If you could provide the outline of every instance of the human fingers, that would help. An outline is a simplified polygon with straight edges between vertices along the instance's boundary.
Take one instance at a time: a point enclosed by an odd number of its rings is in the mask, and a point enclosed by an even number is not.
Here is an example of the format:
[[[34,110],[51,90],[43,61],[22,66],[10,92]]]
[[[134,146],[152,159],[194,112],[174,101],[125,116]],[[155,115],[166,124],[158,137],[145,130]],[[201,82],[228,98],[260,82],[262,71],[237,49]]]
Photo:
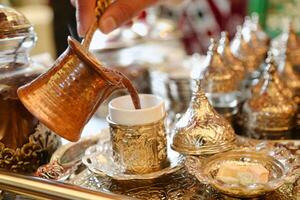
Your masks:
[[[88,30],[92,23],[95,18],[95,10],[96,0],[75,0],[76,8],[76,14],[77,28],[79,36],[84,36]]]
[[[159,0],[117,0],[108,7],[99,21],[99,26],[100,30],[104,33],[108,33],[128,22],[135,16],[139,14],[142,10],[157,2]]]
[[[70,2],[75,8],[76,6],[76,0],[70,0]]]

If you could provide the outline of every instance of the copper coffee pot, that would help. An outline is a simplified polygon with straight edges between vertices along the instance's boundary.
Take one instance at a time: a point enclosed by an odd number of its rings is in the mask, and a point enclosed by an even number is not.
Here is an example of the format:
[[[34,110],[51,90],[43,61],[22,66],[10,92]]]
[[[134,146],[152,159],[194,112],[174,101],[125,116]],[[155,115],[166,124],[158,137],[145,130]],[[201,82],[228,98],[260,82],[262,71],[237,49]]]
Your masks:
[[[69,48],[59,57],[50,70],[30,83],[18,89],[18,94],[22,102],[29,111],[45,125],[61,136],[73,142],[78,140],[85,125],[94,113],[100,104],[113,92],[118,89],[122,89],[126,88],[136,101],[134,107],[140,107],[136,90],[131,84],[129,80],[121,73],[104,67],[99,63],[95,57],[86,50],[89,46],[93,34],[97,27],[97,21],[94,22],[88,33],[82,45],[70,37],[68,39]],[[107,8],[107,0],[97,1],[97,12],[103,8]]]

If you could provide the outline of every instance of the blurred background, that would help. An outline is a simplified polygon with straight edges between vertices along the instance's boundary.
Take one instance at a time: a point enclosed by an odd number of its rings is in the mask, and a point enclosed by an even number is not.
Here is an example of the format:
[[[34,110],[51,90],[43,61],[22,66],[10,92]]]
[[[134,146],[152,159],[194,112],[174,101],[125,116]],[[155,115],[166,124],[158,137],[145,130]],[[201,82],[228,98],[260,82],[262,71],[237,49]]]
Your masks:
[[[170,3],[163,6],[157,6],[154,11],[150,8],[141,18],[142,20],[150,16],[153,11],[161,17],[170,19],[175,22],[183,34],[181,38],[186,51],[190,55],[195,52],[204,53],[206,50],[211,36],[216,36],[223,30],[227,30],[232,38],[236,30],[236,26],[243,23],[244,16],[254,11],[258,13],[260,17],[260,23],[270,36],[273,37],[280,34],[284,17],[292,17],[297,19],[294,19],[296,31],[300,28],[299,12],[300,8],[300,0],[201,0],[191,0],[179,6],[174,3]],[[38,36],[37,47],[33,49],[32,54],[39,54],[48,52],[54,60],[66,47],[66,40],[67,34],[77,38],[75,16],[74,8],[70,4],[69,0],[0,0],[0,3],[15,7],[23,13],[31,21],[34,26]],[[105,39],[105,36],[98,36],[98,40]],[[92,46],[97,49],[97,44]]]

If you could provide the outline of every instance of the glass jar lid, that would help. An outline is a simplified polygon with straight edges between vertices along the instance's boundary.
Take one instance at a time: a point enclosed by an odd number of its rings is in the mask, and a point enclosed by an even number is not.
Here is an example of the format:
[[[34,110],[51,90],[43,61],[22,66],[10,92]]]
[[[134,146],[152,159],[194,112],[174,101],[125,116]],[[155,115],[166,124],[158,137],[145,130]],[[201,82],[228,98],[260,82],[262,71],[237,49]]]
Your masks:
[[[32,26],[28,20],[24,15],[12,8],[0,5],[0,38],[12,38],[25,35],[29,32]]]

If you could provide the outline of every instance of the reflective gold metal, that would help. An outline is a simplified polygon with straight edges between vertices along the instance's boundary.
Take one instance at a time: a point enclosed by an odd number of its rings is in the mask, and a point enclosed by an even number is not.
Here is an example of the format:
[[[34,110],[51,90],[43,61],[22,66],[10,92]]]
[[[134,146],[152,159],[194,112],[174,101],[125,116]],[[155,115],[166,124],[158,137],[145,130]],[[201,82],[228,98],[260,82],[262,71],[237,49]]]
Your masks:
[[[300,103],[300,70],[299,72],[300,66],[300,43],[298,37],[295,32],[291,23],[290,22],[288,31],[286,34],[287,38],[284,65],[282,75],[286,82],[293,90],[297,98],[297,102]]]
[[[116,124],[107,117],[107,121],[109,122],[112,145],[113,154],[113,158],[118,165],[124,167],[125,171],[130,174],[144,174],[153,172],[158,171],[169,165],[168,164],[167,153],[167,139],[165,127],[164,122],[165,118],[163,118],[157,122],[142,125],[130,126]]]
[[[252,87],[252,97],[246,101],[243,107],[244,126],[249,132],[253,131],[258,133],[263,132],[277,132],[290,130],[294,125],[294,118],[297,108],[297,106],[293,98],[293,94],[290,89],[286,86],[284,82],[280,77],[278,73],[272,56],[268,56],[270,57],[266,60],[267,66],[263,75],[260,80],[256,85]]]
[[[300,63],[300,44],[299,39],[296,33],[292,24],[292,22],[291,21],[288,27],[287,35],[286,50],[286,55],[293,66],[294,67],[299,69]],[[300,74],[299,71],[298,73]]]
[[[257,13],[253,13],[251,14],[252,30],[255,32],[256,36],[260,42],[261,42],[266,45],[269,45],[270,41],[270,39],[267,34],[265,31],[264,33],[264,31],[260,25],[259,20],[259,15]]]
[[[233,197],[240,198],[252,198],[261,196],[271,192],[277,189],[285,183],[288,179],[292,172],[293,168],[293,164],[289,163],[287,158],[276,154],[279,151],[265,150],[261,150],[251,147],[253,148],[236,148],[235,150],[222,153],[206,158],[199,159],[198,164],[195,163],[196,172],[195,175],[198,179],[201,182],[209,184],[218,191],[222,193]],[[217,175],[219,171],[224,163],[229,164],[229,163],[234,166],[252,166],[254,167],[259,166],[263,166],[268,172],[268,181],[265,183],[255,183],[256,179],[245,172],[241,172],[241,182],[239,183],[225,182],[218,179]],[[279,149],[283,152],[285,150]],[[251,183],[252,180],[254,183]]]
[[[78,174],[77,171],[71,175],[67,182],[76,185],[98,191],[109,191],[115,194],[120,194],[140,199],[154,200],[163,199],[190,199],[229,200],[237,199],[222,194],[210,185],[197,180],[195,176],[199,177],[200,173],[204,169],[201,164],[204,162],[207,167],[206,157],[192,156],[187,156],[185,163],[185,167],[173,173],[163,175],[155,179],[145,180],[132,180],[120,181],[96,174],[87,169]],[[284,185],[276,190],[261,197],[266,200],[284,200],[297,199],[297,196],[300,197],[300,189],[299,168],[300,164],[299,159],[299,154],[300,144],[299,140],[270,140],[264,141],[251,139],[247,137],[243,137],[237,136],[237,146],[241,148],[247,147],[250,148],[255,148],[256,150],[269,152],[268,154],[288,165],[292,164],[292,170]],[[64,160],[64,158],[72,157],[70,161],[74,158],[76,160],[76,156],[81,150],[82,145],[80,144],[71,147],[62,154],[60,155],[58,160]],[[239,154],[243,161],[247,162],[247,159],[241,154]],[[108,132],[102,132],[101,136],[110,134]],[[284,167],[285,171],[288,168]],[[230,154],[231,150],[227,152]],[[270,185],[275,186],[271,183]]]
[[[236,137],[234,131],[228,121],[218,114],[214,109],[209,103],[204,93],[201,88],[199,80],[197,83],[197,89],[194,93],[191,101],[190,106],[186,112],[176,125],[175,128],[171,146],[174,150],[184,154],[193,155],[201,155],[214,154],[232,149],[234,146]]]
[[[228,32],[224,31],[225,32],[221,32],[221,38],[219,42],[218,51],[218,52],[222,57],[226,66],[229,67],[235,71],[235,76],[240,82],[244,80],[245,79],[246,71],[243,62],[234,56],[231,51],[230,46],[229,37]]]
[[[268,38],[263,36],[263,32],[264,31],[260,30],[262,32],[258,32],[259,25],[258,22],[258,15],[257,17],[253,16],[251,18],[248,16],[246,16],[245,19],[242,32],[243,32],[243,35],[246,41],[249,45],[254,51],[256,55],[259,62],[263,62],[266,56],[268,48]]]
[[[256,70],[259,66],[259,61],[256,55],[255,49],[251,48],[247,42],[245,40],[243,35],[242,34],[242,28],[243,27],[239,26],[237,27],[237,31],[235,36],[231,43],[231,48],[233,55],[240,59],[244,64],[246,69],[247,73],[250,73]]]
[[[225,66],[222,59],[220,55],[217,51],[217,44],[215,40],[211,38],[211,44],[209,47],[207,55],[206,61],[205,61],[207,65],[204,72],[203,71],[202,86],[206,93],[226,93],[234,91],[238,91],[239,87],[238,79],[234,78],[235,77],[235,73],[231,68],[230,66]]]
[[[74,199],[79,200],[112,200],[110,199],[118,200],[122,200],[135,199],[134,197],[130,198],[128,197],[110,193],[102,191],[100,192],[92,190],[87,189],[69,184],[59,182],[55,181],[51,181],[35,177],[25,176],[13,173],[8,172],[0,169],[0,186],[2,190],[8,191],[19,194],[36,199],[43,200],[55,199],[74,200]]]
[[[299,96],[298,99],[300,96],[300,73],[297,73],[294,68],[289,58],[290,57],[286,57],[284,63],[285,61],[283,71],[281,75],[282,77],[285,81],[288,86],[292,89],[295,94],[296,97]],[[300,103],[299,101],[296,102]]]
[[[40,165],[45,164],[49,161],[52,154],[57,149],[60,144],[60,138],[42,125],[38,125],[34,133],[29,136],[28,142],[17,148],[11,148],[4,143],[0,142],[0,168],[2,168],[13,172],[30,174],[34,172]]]

